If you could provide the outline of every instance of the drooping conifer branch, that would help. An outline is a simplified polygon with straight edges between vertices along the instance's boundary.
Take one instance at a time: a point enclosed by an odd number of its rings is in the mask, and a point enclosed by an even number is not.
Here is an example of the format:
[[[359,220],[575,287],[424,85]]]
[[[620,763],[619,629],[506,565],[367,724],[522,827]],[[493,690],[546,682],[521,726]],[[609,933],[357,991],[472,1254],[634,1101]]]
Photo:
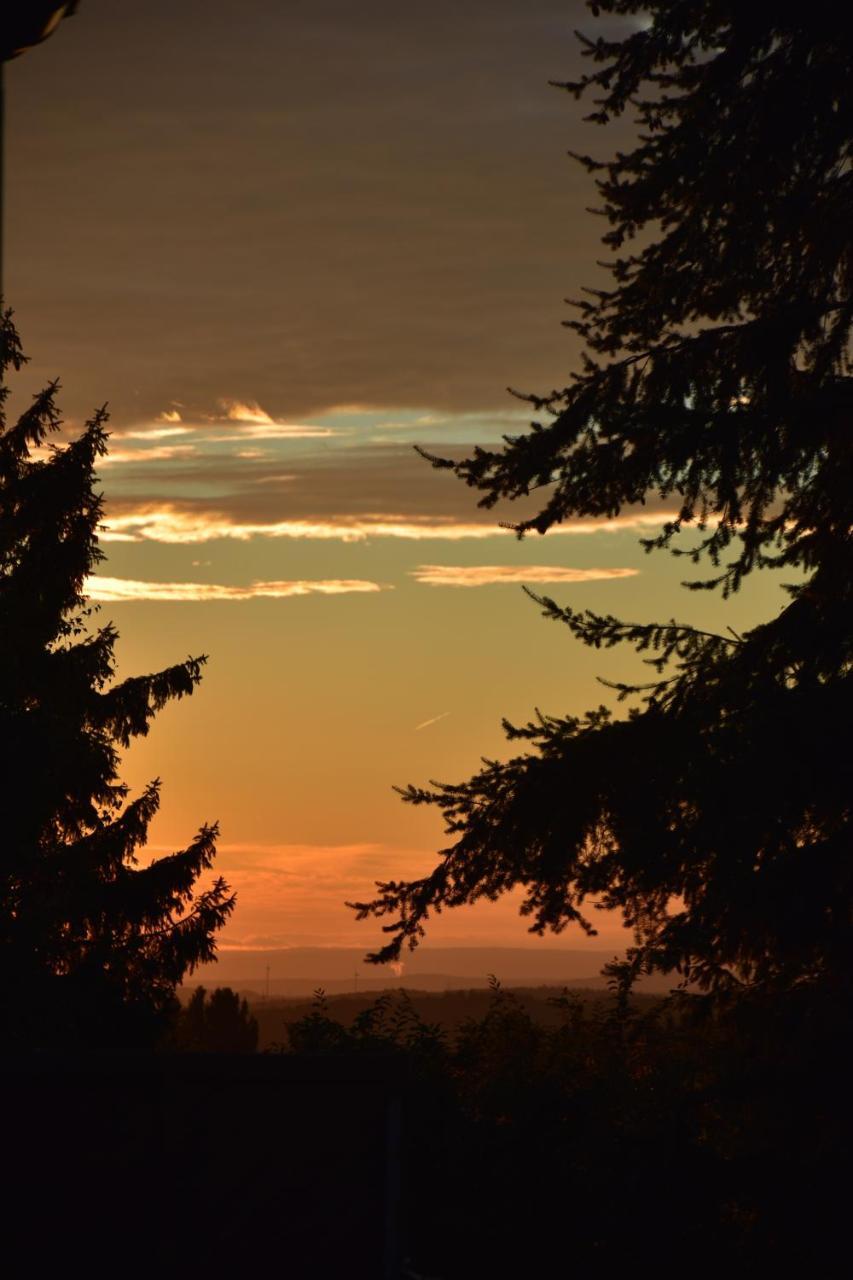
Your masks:
[[[483,508],[548,489],[540,512],[512,526],[518,535],[547,531],[567,518],[630,516],[652,503],[671,514],[645,550],[668,548],[710,574],[685,585],[734,592],[758,570],[784,569],[789,600],[773,617],[737,634],[671,623],[628,623],[531,594],[545,614],[592,648],[633,647],[654,672],[653,681],[604,681],[620,697],[641,698],[622,719],[603,706],[582,716],[537,715],[524,727],[503,723],[509,739],[525,742],[529,754],[485,765],[464,784],[405,788],[405,800],[438,808],[452,841],[430,875],[411,882],[383,881],[374,900],[353,904],[359,916],[392,917],[389,942],[370,958],[384,962],[420,940],[432,913],[520,887],[535,934],[583,923],[592,903],[616,910],[635,933],[632,969],[671,971],[712,991],[848,981],[853,957],[849,724],[853,721],[853,366],[853,46],[825,5],[731,4],[715,0],[599,0],[592,13],[645,20],[613,38],[581,38],[591,71],[562,88],[593,101],[589,120],[604,125],[626,112],[635,115],[637,142],[609,159],[576,156],[597,182],[611,286],[585,291],[570,326],[585,343],[581,365],[562,390],[524,397],[544,420],[460,461],[423,454],[433,466],[452,470],[479,494]]]

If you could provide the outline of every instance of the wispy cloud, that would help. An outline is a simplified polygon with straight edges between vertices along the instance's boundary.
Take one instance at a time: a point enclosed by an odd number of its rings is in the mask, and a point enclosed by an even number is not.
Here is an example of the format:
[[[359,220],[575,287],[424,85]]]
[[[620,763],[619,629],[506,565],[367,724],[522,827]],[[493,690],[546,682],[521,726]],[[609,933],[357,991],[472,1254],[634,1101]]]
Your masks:
[[[230,423],[240,424],[241,428],[239,435],[218,436],[219,440],[248,439],[303,439],[324,438],[336,435],[336,431],[332,427],[294,423],[274,418],[255,401],[243,401],[223,399],[221,403],[224,413],[224,420]]]
[[[222,539],[247,541],[255,538],[337,540],[353,543],[375,537],[417,541],[434,540],[456,541],[509,536],[493,523],[461,521],[452,517],[384,514],[307,516],[291,519],[249,520],[225,511],[183,507],[173,503],[125,505],[108,517],[100,537],[105,541],[193,544]],[[667,513],[632,515],[605,521],[568,521],[554,528],[551,535],[574,535],[641,530],[662,524],[672,516]],[[527,569],[499,566],[488,566],[464,572],[477,572],[487,568],[501,575],[494,581],[514,580],[507,575],[517,571],[517,581],[580,581],[584,578],[558,575],[626,576],[636,570],[563,570],[533,566]],[[421,566],[421,570],[438,569],[453,571],[449,566]],[[546,578],[530,576],[542,571],[555,576]]]
[[[112,437],[123,440],[132,440],[149,441],[190,434],[194,428],[184,425],[177,425],[160,426],[154,425],[111,432]],[[174,422],[180,421],[179,416],[174,419],[167,416],[166,418],[160,417],[158,421]]]
[[[451,712],[447,711],[424,721],[415,726],[414,732],[417,732],[437,723],[450,716]]]
[[[226,416],[229,420],[274,425],[274,420],[256,401],[244,402],[233,400],[223,400],[223,406],[226,412]]]
[[[529,413],[502,410],[482,411],[439,412],[427,410],[389,417],[377,414],[374,427],[381,431],[437,430],[443,437],[448,428],[464,434],[467,439],[492,438],[513,429],[517,431],[525,429],[530,419]]]
[[[573,583],[619,579],[636,576],[639,571],[634,568],[576,568],[536,565],[488,565],[466,566],[438,565],[421,565],[411,572],[418,583],[434,586],[472,587],[497,584],[556,583]]]
[[[234,844],[218,843],[216,871],[224,875],[238,893],[239,917],[218,938],[221,947],[304,945],[307,940],[323,939],[329,944],[367,947],[373,943],[369,928],[357,922],[343,902],[371,895],[376,880],[398,875],[411,879],[424,874],[434,862],[433,852],[366,842],[334,845],[270,844]],[[177,845],[147,846],[147,853],[172,852]]]
[[[125,450],[121,449],[113,449],[98,460],[98,467],[121,464],[134,463],[144,463],[168,461],[190,457],[196,453],[196,447],[192,444],[158,446],[153,448]],[[157,438],[155,435],[148,438]]]
[[[346,542],[358,542],[373,537],[386,537],[413,540],[445,539],[450,540],[491,537],[501,532],[493,525],[460,523],[452,520],[418,519],[390,516],[362,517],[336,516],[326,519],[301,519],[259,522],[237,520],[216,512],[190,512],[166,506],[119,514],[108,518],[101,536],[104,541],[150,541],[172,544],[200,543],[221,539],[246,541],[257,537],[324,540],[334,539]]]
[[[224,399],[219,402],[219,409],[213,412],[168,410],[161,413],[152,421],[140,423],[111,433],[115,440],[149,442],[171,437],[192,435],[198,444],[215,444],[237,441],[305,439],[323,439],[340,434],[335,428],[324,424],[301,423],[275,418],[254,401]],[[133,460],[142,461],[159,460],[152,450],[134,456]],[[111,450],[105,461],[116,461],[115,451]]]
[[[243,586],[209,583],[144,581],[95,575],[87,578],[85,592],[92,600],[114,603],[147,601],[176,602],[241,601],[262,598],[274,598],[279,599],[312,594],[331,595],[354,593],[377,592],[387,588],[373,581],[353,579],[259,581]]]
[[[327,438],[339,434],[332,428],[290,423],[275,423],[267,424],[251,421],[240,424],[239,432],[217,434],[208,437],[210,443],[252,440],[298,440]]]

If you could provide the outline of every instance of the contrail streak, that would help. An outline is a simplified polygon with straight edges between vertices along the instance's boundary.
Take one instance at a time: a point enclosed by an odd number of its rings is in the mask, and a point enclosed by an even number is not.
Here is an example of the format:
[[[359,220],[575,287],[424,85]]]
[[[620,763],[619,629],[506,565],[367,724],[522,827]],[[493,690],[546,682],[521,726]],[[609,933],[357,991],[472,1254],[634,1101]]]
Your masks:
[[[416,726],[414,731],[419,731],[440,721],[452,714],[449,711],[426,720]]]

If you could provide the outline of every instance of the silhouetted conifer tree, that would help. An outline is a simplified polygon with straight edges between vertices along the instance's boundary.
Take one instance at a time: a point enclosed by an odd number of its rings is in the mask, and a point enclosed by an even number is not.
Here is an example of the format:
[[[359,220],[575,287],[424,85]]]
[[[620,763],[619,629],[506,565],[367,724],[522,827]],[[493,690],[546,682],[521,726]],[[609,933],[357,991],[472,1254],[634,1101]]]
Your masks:
[[[579,81],[561,86],[577,97],[592,93],[597,124],[632,111],[638,123],[637,143],[608,161],[576,157],[598,180],[612,285],[587,292],[571,325],[586,343],[583,365],[565,390],[526,398],[543,417],[526,433],[456,462],[427,455],[482,493],[481,507],[551,488],[538,514],[516,526],[518,534],[544,532],[570,516],[614,517],[654,500],[674,514],[646,549],[667,548],[711,570],[688,587],[736,591],[751,570],[770,567],[786,570],[790,601],[777,617],[742,634],[709,634],[682,623],[627,623],[537,598],[545,613],[593,648],[632,644],[651,666],[652,682],[617,692],[638,699],[625,719],[602,707],[579,717],[543,716],[506,734],[529,749],[505,763],[491,762],[464,784],[407,789],[405,799],[439,806],[454,841],[431,874],[414,882],[380,884],[377,900],[355,905],[361,917],[391,915],[390,942],[372,958],[385,960],[418,941],[430,912],[523,886],[533,932],[591,927],[583,911],[590,900],[621,911],[636,933],[633,967],[674,971],[712,991],[849,976],[851,957],[850,773],[853,472],[851,449],[853,278],[853,43],[836,7],[823,3],[602,0],[590,10],[610,16],[606,36],[580,39],[592,69]]]
[[[177,1045],[184,1051],[230,1053],[253,1053],[257,1049],[259,1034],[258,1022],[250,1013],[248,1002],[230,988],[217,988],[209,996],[204,987],[199,985],[194,992],[178,1023]]]
[[[216,826],[203,826],[187,849],[139,866],[136,857],[159,802],[159,780],[132,801],[117,775],[120,750],[147,731],[152,717],[167,701],[193,693],[205,658],[191,659],[160,672],[113,683],[116,631],[110,624],[94,629],[85,594],[87,577],[101,558],[97,534],[103,511],[94,476],[96,460],[107,451],[106,411],[98,411],[77,438],[58,448],[47,438],[61,426],[52,382],[13,423],[6,423],[6,373],[25,362],[9,310],[0,319],[0,575],[0,885],[0,969],[3,1033],[18,1045],[150,1043],[174,1005],[174,987],[195,964],[214,957],[214,936],[235,901],[221,877],[200,892],[197,882],[214,858]]]

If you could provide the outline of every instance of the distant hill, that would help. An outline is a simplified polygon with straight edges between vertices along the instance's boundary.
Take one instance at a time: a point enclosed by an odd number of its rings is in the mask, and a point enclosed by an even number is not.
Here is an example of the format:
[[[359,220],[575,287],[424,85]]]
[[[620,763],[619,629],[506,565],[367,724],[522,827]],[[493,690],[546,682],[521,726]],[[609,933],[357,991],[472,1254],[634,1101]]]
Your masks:
[[[407,995],[419,1015],[426,1023],[440,1025],[452,1036],[455,1030],[468,1019],[480,1020],[487,1013],[493,995],[483,987],[468,989],[446,989],[439,991],[407,989]],[[256,999],[250,998],[251,1010],[259,1025],[259,1051],[287,1043],[287,1025],[300,1020],[312,1009],[311,997]],[[562,987],[543,985],[512,988],[512,996],[534,1021],[545,1026],[558,1026],[564,1017],[552,1001],[561,994]],[[328,1016],[345,1026],[350,1026],[355,1018],[376,999],[376,992],[331,994],[326,1003]],[[594,990],[576,986],[576,991],[587,1004],[611,1005],[611,994],[600,987]],[[639,1008],[650,1007],[659,996],[647,992],[633,997]]]
[[[406,958],[401,968],[365,965],[363,948],[302,948],[222,952],[217,963],[200,967],[187,985],[228,986],[256,997],[306,995],[321,986],[329,993],[372,992],[390,988],[415,988],[422,991],[440,991],[486,987],[490,973],[496,975],[505,986],[517,987],[534,985],[604,987],[600,968],[615,955],[613,950],[567,949],[547,947],[422,947]],[[657,989],[669,989],[672,983],[665,979]]]

